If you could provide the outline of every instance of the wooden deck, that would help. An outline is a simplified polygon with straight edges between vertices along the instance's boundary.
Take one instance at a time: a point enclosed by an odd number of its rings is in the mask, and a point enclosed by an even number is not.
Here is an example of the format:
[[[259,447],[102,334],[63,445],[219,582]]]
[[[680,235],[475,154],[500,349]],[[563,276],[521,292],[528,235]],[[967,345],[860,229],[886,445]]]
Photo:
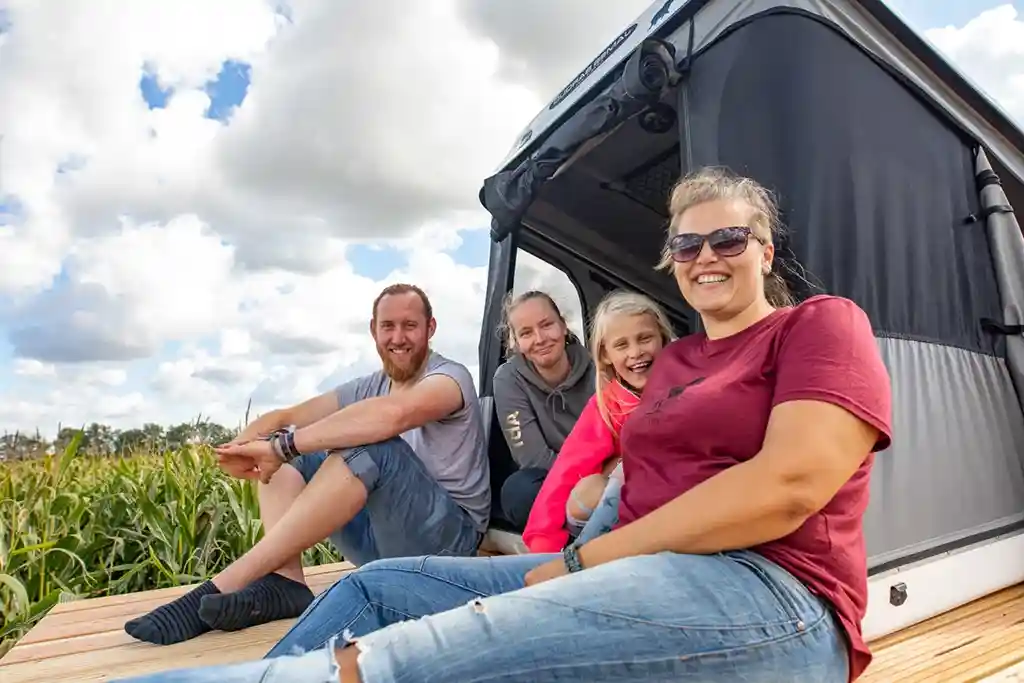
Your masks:
[[[995,683],[1024,682],[1024,584],[1020,584],[871,643],[875,659],[858,683],[917,683],[921,682],[960,683],[974,682]]]
[[[100,681],[168,669],[260,659],[286,631],[292,622],[282,621],[234,633],[213,632],[182,644],[162,647],[137,642],[123,631],[123,623],[187,591],[185,587],[59,604],[0,661],[0,680],[4,683],[52,683]],[[1024,683],[1024,583],[872,643],[875,661],[858,683],[980,682],[987,683]],[[346,563],[309,568],[306,572],[311,587],[317,594],[353,568]]]
[[[57,604],[0,662],[0,680],[4,683],[52,683],[101,681],[169,669],[244,661],[262,658],[290,627],[292,620],[280,621],[236,632],[211,632],[197,639],[170,646],[157,646],[137,641],[123,631],[124,623],[188,591],[188,586]],[[354,568],[348,562],[307,568],[305,573],[311,589],[318,594]]]

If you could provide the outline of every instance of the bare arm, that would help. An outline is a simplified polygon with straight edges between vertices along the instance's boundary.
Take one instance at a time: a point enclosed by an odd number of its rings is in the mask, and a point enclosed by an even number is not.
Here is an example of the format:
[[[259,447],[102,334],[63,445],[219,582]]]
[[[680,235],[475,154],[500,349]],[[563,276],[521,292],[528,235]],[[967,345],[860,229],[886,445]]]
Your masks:
[[[276,430],[292,425],[301,428],[318,421],[337,411],[339,407],[337,393],[333,389],[291,407],[273,410],[261,416],[249,424],[234,441],[240,443],[267,435]]]
[[[787,536],[828,503],[868,456],[880,431],[837,405],[815,400],[798,400],[780,404],[772,410],[763,447],[754,458],[725,470],[636,521],[589,542],[580,549],[581,562],[586,567],[629,556],[668,551],[695,554],[708,554],[753,546]]]
[[[378,442],[397,436],[406,431],[444,418],[463,407],[463,397],[458,383],[449,376],[438,374],[427,377],[409,389],[381,397],[369,398],[349,405],[298,429],[295,434],[295,444],[300,452],[307,453],[321,450],[347,448]]]

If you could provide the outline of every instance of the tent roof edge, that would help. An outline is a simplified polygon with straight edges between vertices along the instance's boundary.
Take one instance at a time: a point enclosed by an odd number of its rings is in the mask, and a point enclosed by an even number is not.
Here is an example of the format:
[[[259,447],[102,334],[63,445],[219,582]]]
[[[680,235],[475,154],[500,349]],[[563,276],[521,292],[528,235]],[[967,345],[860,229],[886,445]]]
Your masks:
[[[706,8],[715,9],[716,5],[735,5],[739,11],[722,12],[723,16],[751,14],[751,6],[758,5],[757,12],[788,7],[808,11],[827,17],[830,9],[844,5],[863,11],[981,119],[990,131],[1001,137],[1001,142],[982,130],[970,130],[972,126],[963,120],[962,112],[952,112],[947,104],[925,93],[934,105],[949,112],[1024,184],[1024,131],[988,96],[984,93],[881,0],[776,0],[771,7],[766,7],[763,0],[655,0],[651,6],[624,30],[578,75],[543,108],[525,128],[495,172],[505,171],[516,167],[529,155],[543,149],[545,139],[564,125],[570,125],[574,115],[610,86],[609,81],[619,67],[643,41],[649,38],[678,39],[685,35],[686,25],[692,20],[701,21],[700,12]],[[718,23],[708,35],[695,37],[696,49],[713,40],[730,26]],[[906,71],[903,64],[889,64],[898,70]]]

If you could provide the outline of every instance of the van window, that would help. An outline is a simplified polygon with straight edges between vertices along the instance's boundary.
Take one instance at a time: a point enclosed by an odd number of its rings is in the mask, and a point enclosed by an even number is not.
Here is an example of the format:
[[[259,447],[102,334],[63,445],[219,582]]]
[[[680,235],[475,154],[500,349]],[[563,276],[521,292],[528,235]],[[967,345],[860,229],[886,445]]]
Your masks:
[[[584,305],[576,286],[568,274],[556,267],[520,248],[516,256],[516,265],[513,283],[513,294],[517,295],[530,290],[540,290],[550,295],[558,305],[567,322],[569,329],[576,334],[582,342],[586,345],[584,314]]]

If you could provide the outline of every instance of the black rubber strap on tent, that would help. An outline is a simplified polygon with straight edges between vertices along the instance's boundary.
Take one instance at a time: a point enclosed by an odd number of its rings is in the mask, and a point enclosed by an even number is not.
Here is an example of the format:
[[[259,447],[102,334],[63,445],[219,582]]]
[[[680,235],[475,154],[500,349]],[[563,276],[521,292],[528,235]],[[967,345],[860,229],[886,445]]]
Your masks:
[[[990,185],[1001,185],[1001,182],[997,174],[992,169],[986,169],[976,174],[976,180],[977,188],[980,190]]]
[[[985,207],[979,211],[981,219],[986,219],[994,214],[1001,213],[1014,213],[1013,208],[1007,204],[999,204]]]
[[[1010,213],[1014,213],[1014,209],[1007,204],[999,204],[981,209],[977,214],[973,213],[968,215],[964,220],[964,224],[971,224],[987,220],[992,214]]]
[[[693,156],[690,123],[688,78],[692,65],[692,60],[695,37],[695,21],[691,18],[689,22],[689,31],[687,51],[685,56],[677,65],[677,70],[681,77],[678,87],[677,106],[678,128],[681,175],[685,175],[691,171],[693,166]]]
[[[1024,325],[1009,325],[1002,323],[990,318],[982,318],[980,322],[982,329],[986,332],[993,334],[998,334],[1006,336],[1016,336],[1024,334]]]
[[[691,18],[689,22],[688,43],[687,51],[685,57],[676,66],[679,73],[684,75],[690,71],[692,64],[694,41],[695,43],[695,21]]]
[[[1014,213],[1013,208],[1007,204],[998,204],[985,207],[979,210],[978,214],[971,214],[965,219],[965,223],[969,224],[988,219],[992,214],[1004,213]],[[985,188],[994,185],[1001,186],[1001,182],[997,174],[992,169],[984,169],[976,174],[976,186],[979,193]]]

